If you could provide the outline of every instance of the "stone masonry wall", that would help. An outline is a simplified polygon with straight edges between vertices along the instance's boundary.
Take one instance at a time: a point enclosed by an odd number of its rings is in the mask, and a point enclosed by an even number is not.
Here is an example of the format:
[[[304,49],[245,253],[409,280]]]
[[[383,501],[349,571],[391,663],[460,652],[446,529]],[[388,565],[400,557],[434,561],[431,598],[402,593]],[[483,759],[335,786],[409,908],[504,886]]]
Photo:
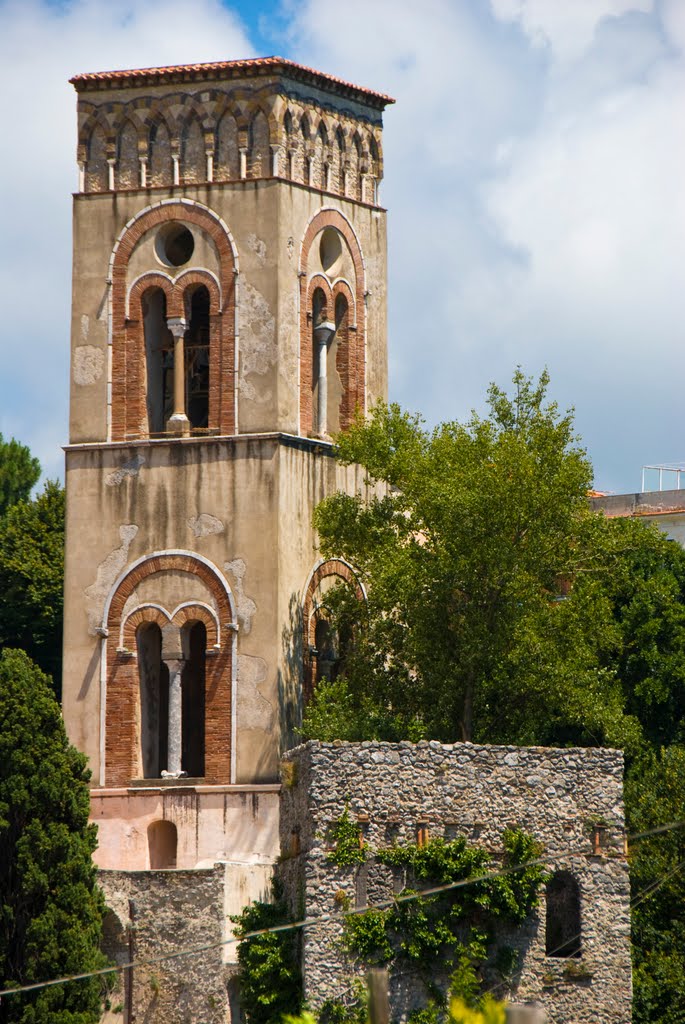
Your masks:
[[[347,896],[351,906],[371,905],[393,895],[392,873],[373,860],[374,849],[417,841],[418,827],[428,828],[429,837],[461,835],[491,851],[494,868],[502,854],[501,834],[506,827],[519,827],[543,842],[549,870],[571,872],[579,885],[581,905],[581,959],[572,963],[583,968],[584,977],[569,977],[569,960],[545,955],[545,895],[538,910],[521,929],[511,930],[501,937],[522,954],[522,966],[509,995],[518,1002],[541,1002],[551,1024],[626,1024],[630,1021],[631,989],[629,895],[628,867],[624,853],[623,758],[620,751],[597,749],[557,749],[429,743],[308,743],[284,754],[281,811],[281,862],[277,869],[294,913],[310,918],[339,911]],[[349,990],[349,973],[360,973],[361,965],[350,963],[340,942],[342,925],[336,921],[308,927],[303,933],[302,954],[306,998],[314,1007]],[[326,862],[326,832],[348,807],[351,819],[360,822],[367,851],[367,862],[359,867],[339,868]],[[405,976],[391,979],[391,1016],[402,1020],[420,1002],[419,983]],[[593,825],[602,824],[600,849],[593,842]]]
[[[202,952],[138,967],[119,975],[120,984],[110,997],[113,1011],[105,1017],[108,1023],[145,1024],[226,1024],[230,1019],[226,966],[223,961],[224,919],[224,867],[218,864],[214,869],[125,872],[100,870],[98,878],[109,910],[104,927],[104,951],[116,964],[153,959],[188,948],[216,944]]]

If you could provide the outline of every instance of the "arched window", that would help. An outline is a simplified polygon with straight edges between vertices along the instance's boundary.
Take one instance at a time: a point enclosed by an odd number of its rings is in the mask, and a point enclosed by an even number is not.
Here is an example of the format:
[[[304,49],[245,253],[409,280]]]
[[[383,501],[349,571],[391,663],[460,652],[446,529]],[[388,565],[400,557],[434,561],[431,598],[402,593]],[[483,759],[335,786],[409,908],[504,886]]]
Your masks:
[[[166,296],[160,288],[153,288],[145,292],[142,301],[147,377],[147,405],[148,429],[151,434],[163,432],[166,428],[166,423],[173,411],[173,339],[167,327],[166,314]]]
[[[138,629],[136,635],[139,675],[141,720],[140,727],[142,774],[144,778],[160,778],[161,772],[167,768],[168,706],[169,676],[167,667],[162,660],[162,640],[160,626],[151,622],[144,622]]]
[[[183,644],[185,656],[185,662],[182,674],[182,769],[192,778],[203,778],[205,774],[205,655],[207,643],[207,635],[204,623],[198,621],[186,624],[183,630]]]
[[[327,369],[328,351],[327,338],[323,337],[324,326],[328,321],[328,313],[325,294],[321,288],[316,288],[313,294],[311,315],[312,325],[312,343],[311,347],[312,357],[312,392],[313,432],[322,436],[327,430]]]
[[[581,918],[580,895],[578,883],[570,872],[562,871],[553,875],[546,888],[546,956],[568,958],[581,956]]]
[[[354,397],[351,393],[349,384],[350,370],[349,321],[349,305],[345,294],[338,292],[335,298],[335,337],[331,348],[329,374],[329,429],[333,434],[349,426],[354,418],[355,410]]]
[[[191,297],[189,326],[184,338],[184,366],[186,378],[186,412],[191,428],[202,429],[208,426],[209,407],[210,325],[210,301],[208,289],[203,284],[194,290]]]
[[[173,823],[165,820],[159,820],[151,823],[147,830],[150,870],[171,869],[176,868],[177,858],[177,829]]]

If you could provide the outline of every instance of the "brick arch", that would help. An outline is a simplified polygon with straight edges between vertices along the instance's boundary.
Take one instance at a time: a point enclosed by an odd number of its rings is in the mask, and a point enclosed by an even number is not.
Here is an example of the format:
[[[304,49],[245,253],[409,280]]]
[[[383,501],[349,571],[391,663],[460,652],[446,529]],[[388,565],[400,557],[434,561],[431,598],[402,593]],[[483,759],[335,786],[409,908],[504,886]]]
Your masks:
[[[181,301],[180,308],[185,311],[185,317],[189,318],[188,300],[197,287],[203,286],[207,288],[210,304],[210,317],[218,317],[221,312],[221,295],[219,283],[213,274],[205,270],[189,270],[178,276],[175,281],[175,291],[181,295]]]
[[[304,633],[303,656],[303,698],[305,705],[310,700],[314,690],[317,671],[317,655],[312,651],[315,647],[315,633],[318,620],[315,596],[320,585],[325,578],[337,577],[354,589],[356,598],[361,601],[366,599],[365,592],[352,566],[342,559],[334,558],[320,563],[314,570],[306,587],[303,600],[303,625]]]
[[[181,312],[176,310],[175,293],[174,283],[170,277],[160,272],[149,272],[136,279],[132,284],[127,296],[126,309],[127,319],[131,322],[141,320],[142,316],[138,312],[142,298],[146,292],[154,288],[158,288],[164,292],[167,300],[167,316],[182,316]]]
[[[112,406],[111,440],[124,440],[141,435],[141,425],[147,422],[144,332],[142,319],[127,319],[126,282],[129,258],[143,235],[167,222],[176,220],[203,229],[212,239],[218,252],[220,265],[219,281],[221,302],[211,326],[209,429],[222,434],[235,433],[235,276],[237,272],[237,255],[233,241],[225,224],[207,208],[191,201],[174,200],[159,203],[148,208],[127,224],[114,247],[110,269],[112,284]],[[211,276],[205,273],[203,281],[210,289],[210,296],[216,285],[210,285]],[[190,271],[198,275],[203,273],[202,269],[190,267]],[[180,311],[166,314],[181,316],[183,306],[179,304]]]
[[[348,429],[354,420],[357,407],[353,402],[354,388],[353,369],[353,359],[356,343],[356,304],[352,290],[345,279],[339,279],[334,283],[332,291],[332,316],[336,323],[337,350],[336,355],[336,369],[342,383],[343,392],[339,412],[341,430]],[[336,305],[339,294],[345,298],[347,305],[347,314],[339,324]]]
[[[354,305],[356,317],[356,330],[349,341],[348,365],[346,389],[343,399],[348,426],[357,408],[365,411],[365,319],[364,315],[365,269],[360,244],[348,220],[337,209],[325,208],[317,213],[308,224],[301,244],[299,268],[300,274],[300,432],[305,435],[310,434],[313,428],[312,389],[312,361],[307,279],[309,257],[315,237],[326,227],[335,227],[345,240],[352,259],[355,272],[354,291]]]
[[[212,657],[205,662],[205,778],[210,783],[229,783],[231,779],[233,656],[236,616],[231,591],[219,570],[206,560],[189,552],[156,552],[138,561],[128,568],[115,584],[105,607],[106,647],[105,730],[105,784],[110,786],[127,785],[136,773],[140,755],[140,686],[137,660],[132,653],[135,648],[135,629],[142,621],[157,621],[161,626],[165,612],[160,605],[146,604],[124,617],[125,604],[143,580],[170,571],[189,573],[199,578],[207,587],[216,606],[218,622],[225,628],[217,631],[217,622],[203,605],[192,600],[179,606],[172,614],[177,625],[199,619],[207,625],[208,647],[212,641]],[[127,649],[118,646],[123,627],[124,636],[132,646]]]
[[[136,636],[138,627],[144,623],[153,623],[162,628],[170,623],[171,618],[166,611],[160,606],[147,604],[140,606],[132,611],[121,623],[119,634],[120,640],[120,650],[132,653],[136,651]]]
[[[213,653],[215,649],[219,647],[219,638],[220,634],[216,617],[207,607],[198,603],[189,603],[181,606],[175,611],[172,617],[172,622],[180,628],[188,623],[200,621],[205,625],[207,642],[206,647],[207,651]]]
[[[330,283],[325,275],[317,273],[312,276],[309,282],[307,290],[307,307],[309,311],[314,293],[317,289],[323,290],[328,306],[329,312],[332,312],[333,292]]]

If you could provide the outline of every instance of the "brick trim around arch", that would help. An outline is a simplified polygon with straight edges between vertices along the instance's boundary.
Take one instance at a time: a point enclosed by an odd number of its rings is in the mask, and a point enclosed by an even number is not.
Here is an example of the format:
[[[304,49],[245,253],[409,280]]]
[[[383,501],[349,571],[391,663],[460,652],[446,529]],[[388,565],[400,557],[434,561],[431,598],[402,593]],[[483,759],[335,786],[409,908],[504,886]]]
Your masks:
[[[207,285],[210,296],[210,371],[209,430],[221,434],[235,433],[235,258],[231,239],[217,217],[204,207],[184,202],[158,204],[140,215],[127,229],[119,240],[112,262],[112,409],[111,440],[118,441],[147,436],[147,395],[144,329],[140,300],[145,287],[163,287],[167,295],[167,316],[183,316],[183,294],[193,282]],[[150,230],[174,220],[197,226],[209,234],[217,249],[220,265],[220,292],[212,275],[205,271],[193,268],[181,274],[175,284],[164,275],[152,272],[136,281],[129,297],[128,310],[126,293],[128,262],[138,242]]]
[[[181,626],[188,621],[203,621],[207,629],[207,647],[211,654],[205,661],[205,782],[226,784],[231,782],[232,668],[235,638],[234,619],[230,601],[223,582],[206,562],[189,554],[158,554],[138,563],[120,582],[110,603],[107,621],[106,666],[105,785],[110,786],[126,786],[140,773],[140,685],[138,663],[135,653],[136,629],[143,621],[155,621],[160,626],[170,620]],[[194,575],[206,585],[216,605],[218,620],[222,627],[219,641],[215,621],[208,610],[192,601],[168,614],[149,603],[124,616],[126,602],[143,580],[168,571],[180,571]],[[119,647],[123,617],[124,647]]]
[[[312,379],[313,359],[312,347],[313,343],[309,301],[309,283],[307,279],[309,256],[315,238],[325,227],[332,227],[338,230],[345,240],[351,256],[355,272],[354,293],[354,312],[356,316],[356,330],[349,333],[346,377],[343,381],[344,392],[341,413],[341,429],[349,426],[357,408],[365,409],[365,325],[364,320],[365,270],[361,248],[352,227],[343,215],[335,209],[323,209],[313,217],[308,226],[302,241],[300,257],[300,433],[304,435],[312,434],[313,426]]]
[[[322,581],[329,577],[337,577],[352,587],[358,600],[365,600],[364,591],[352,567],[341,559],[333,558],[319,564],[312,574],[306,590],[303,602],[303,703],[305,707],[313,695],[316,679],[318,658],[312,651],[315,646],[315,635],[317,620],[317,609],[314,602],[315,595]]]

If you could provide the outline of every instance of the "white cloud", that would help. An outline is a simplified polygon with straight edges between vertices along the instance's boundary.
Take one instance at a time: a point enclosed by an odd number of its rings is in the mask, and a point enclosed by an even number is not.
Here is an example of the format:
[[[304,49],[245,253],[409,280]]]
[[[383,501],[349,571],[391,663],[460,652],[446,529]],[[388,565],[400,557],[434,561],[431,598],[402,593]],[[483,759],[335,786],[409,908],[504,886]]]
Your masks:
[[[580,57],[592,44],[598,27],[605,19],[616,18],[628,13],[647,12],[652,9],[652,0],[489,0],[494,14],[500,19],[519,23],[526,34],[535,46],[550,47],[556,59],[567,61]]]
[[[685,64],[677,51],[684,34],[681,0],[665,5],[663,21],[646,0],[490,0],[491,9],[462,0],[435,0],[418,6],[409,0],[369,4],[351,0],[341,22],[335,0],[305,0],[290,6],[295,57],[396,94],[399,105],[386,114],[386,181],[382,195],[390,208],[390,299],[392,391],[405,404],[423,409],[432,420],[465,415],[483,396],[488,379],[505,383],[517,362],[531,373],[549,365],[554,393],[563,405],[576,404],[578,425],[594,458],[599,483],[619,489],[637,487],[641,462],[670,460],[685,456],[678,424],[682,375],[685,213],[683,207]]]
[[[391,395],[435,420],[461,416],[482,399],[489,379],[505,383],[518,362],[530,373],[549,365],[555,398],[577,407],[578,425],[598,469],[598,483],[620,489],[639,486],[639,465],[685,457],[681,422],[685,217],[682,176],[685,153],[685,20],[683,0],[662,0],[656,11],[644,0],[390,0],[346,0],[344,18],[338,0],[287,0],[285,52],[294,59],[397,96],[386,116],[384,201],[389,205]],[[65,80],[78,71],[248,56],[254,52],[242,26],[218,0],[197,0],[190,14],[186,0],[83,0],[64,5],[0,1],[1,114],[4,131],[0,184],[4,201],[0,254],[0,292],[6,301],[0,328],[4,382],[0,429],[30,443],[53,474],[60,466],[58,447],[66,438],[70,254],[69,193],[75,186],[75,95]]]
[[[195,0],[191,10],[185,0],[79,0],[59,5],[33,0],[12,0],[0,4],[0,122],[3,126],[3,158],[0,162],[0,193],[3,197],[2,242],[0,249],[0,292],[5,302],[0,324],[0,354],[3,366],[3,398],[0,410],[0,431],[28,443],[50,475],[61,474],[61,445],[67,441],[67,413],[70,305],[70,194],[76,187],[76,95],[67,79],[78,72],[246,57],[253,49],[239,20],[217,0]]]

